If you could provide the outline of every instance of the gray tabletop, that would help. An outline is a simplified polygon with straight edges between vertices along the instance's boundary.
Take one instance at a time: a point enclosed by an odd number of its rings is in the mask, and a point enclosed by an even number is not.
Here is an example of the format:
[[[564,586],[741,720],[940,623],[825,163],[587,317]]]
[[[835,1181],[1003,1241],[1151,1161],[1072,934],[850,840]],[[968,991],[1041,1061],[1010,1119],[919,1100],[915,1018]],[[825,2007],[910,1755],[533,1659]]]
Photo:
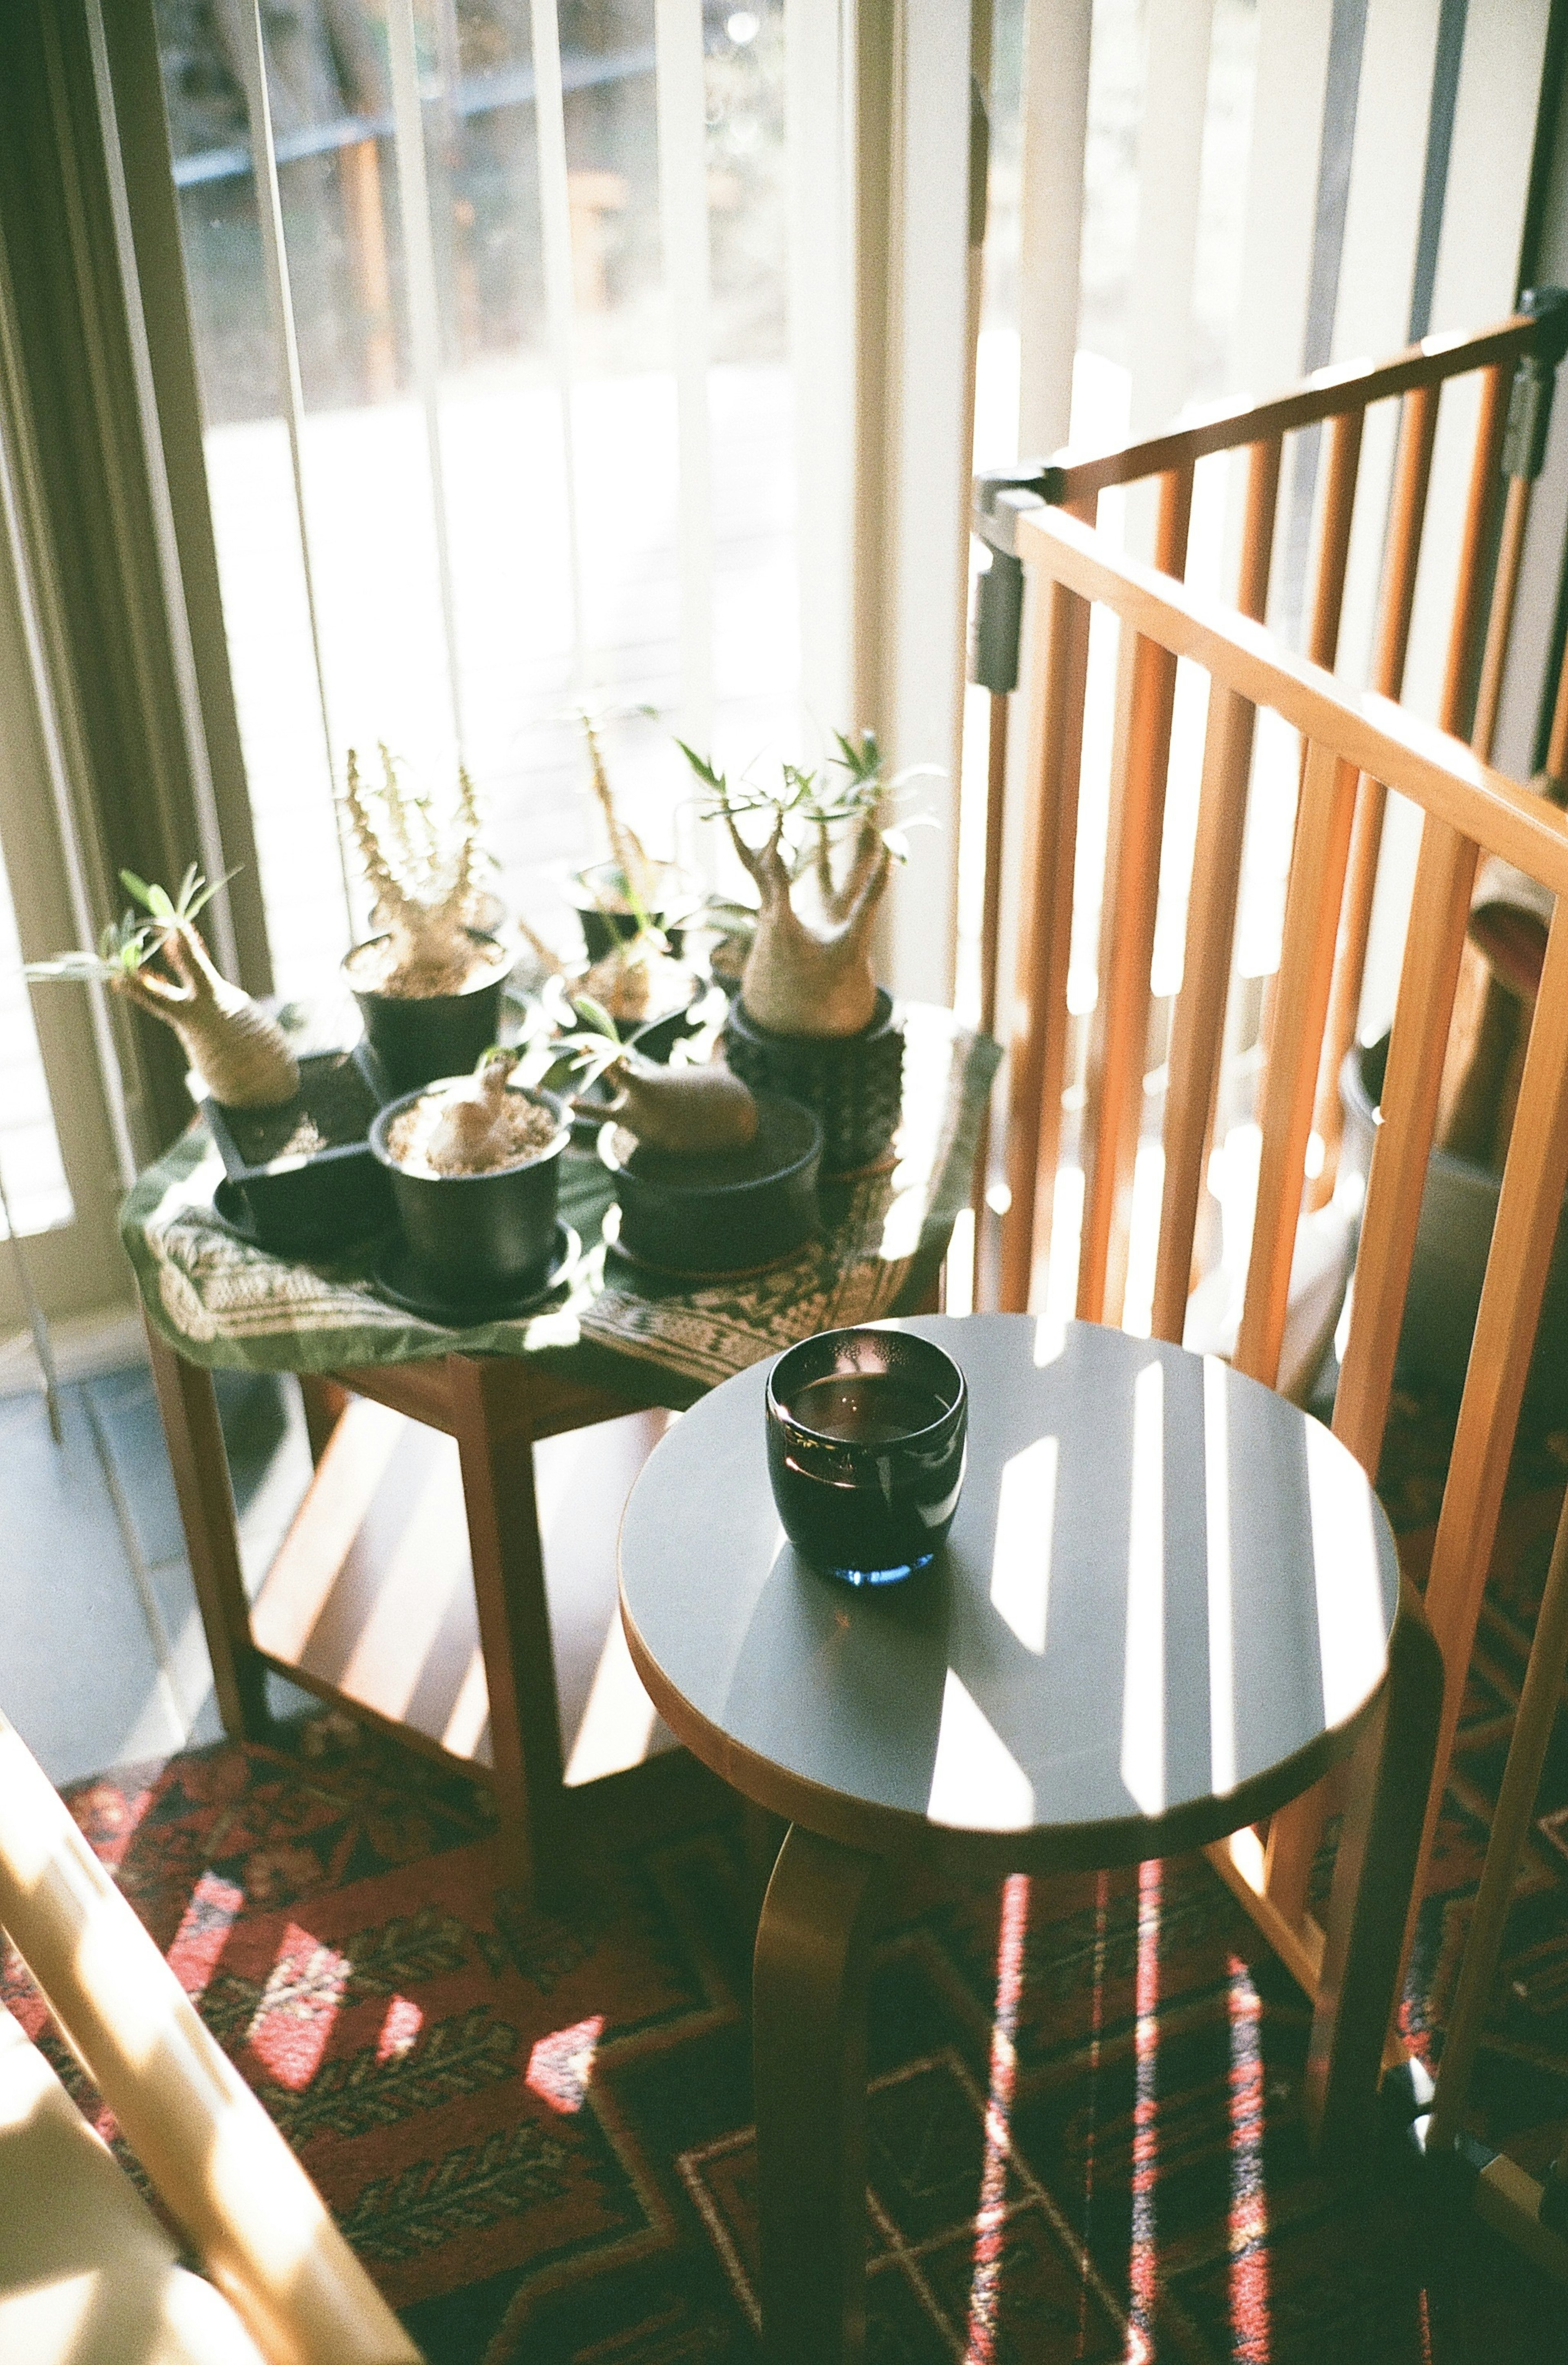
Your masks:
[[[783,1537],[769,1489],[763,1437],[767,1363],[741,1373],[686,1413],[655,1452],[629,1499],[621,1541],[622,1607],[633,1658],[657,1706],[679,1738],[745,1796],[832,1838],[879,1850],[918,1844],[971,1864],[1107,1866],[1216,1839],[1303,1790],[1350,1748],[1383,1677],[1399,1582],[1393,1537],[1363,1472],[1330,1432],[1282,1398],[1215,1361],[1088,1324],[1049,1333],[1031,1317],[914,1317],[898,1325],[940,1342],[966,1370],[971,1401],[968,1478],[948,1546],[930,1570],[899,1586],[860,1592],[805,1568]]]

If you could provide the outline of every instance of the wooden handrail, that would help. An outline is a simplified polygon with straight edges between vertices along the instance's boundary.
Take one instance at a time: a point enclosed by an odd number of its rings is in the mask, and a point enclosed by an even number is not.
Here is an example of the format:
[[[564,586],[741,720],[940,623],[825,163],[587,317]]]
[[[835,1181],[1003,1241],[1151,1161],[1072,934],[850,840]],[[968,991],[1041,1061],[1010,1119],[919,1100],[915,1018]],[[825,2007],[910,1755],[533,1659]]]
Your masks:
[[[1561,893],[1568,890],[1568,817],[1509,778],[1482,762],[1463,743],[1375,693],[1348,691],[1329,672],[1288,650],[1269,631],[1222,602],[1117,552],[1098,533],[1055,509],[1042,508],[1019,518],[1020,555],[1081,599],[1111,607],[1141,636],[1197,663],[1215,679],[1259,706],[1271,708],[1311,740],[1323,742],[1385,786],[1396,789],[1489,852],[1496,853]]]
[[[1531,350],[1540,325],[1531,315],[1518,314],[1471,336],[1431,336],[1381,364],[1361,360],[1331,364],[1279,397],[1238,404],[1203,420],[1103,453],[1077,455],[1064,451],[1045,464],[1037,482],[1044,498],[1053,505],[1081,501],[1103,490],[1193,465],[1197,460],[1365,409],[1372,404],[1485,367],[1509,363]]]

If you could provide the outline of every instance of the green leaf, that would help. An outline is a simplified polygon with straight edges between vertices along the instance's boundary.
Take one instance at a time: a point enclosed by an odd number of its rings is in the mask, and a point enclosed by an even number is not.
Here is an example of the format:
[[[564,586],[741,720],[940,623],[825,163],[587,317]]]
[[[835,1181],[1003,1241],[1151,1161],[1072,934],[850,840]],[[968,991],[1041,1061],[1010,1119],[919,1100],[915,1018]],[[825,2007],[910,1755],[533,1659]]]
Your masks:
[[[122,869],[118,874],[120,882],[143,908],[151,909],[151,891],[148,885],[132,872]]]
[[[189,894],[183,883],[177,914],[188,923],[193,922],[212,900],[238,873],[238,866],[230,869],[217,880],[208,885],[193,865],[186,875],[191,890],[200,890]]]
[[[621,1039],[618,1025],[612,1015],[593,997],[584,994],[570,996],[572,1008],[591,1033],[608,1039],[618,1046]]]
[[[697,777],[722,797],[725,794],[725,777],[715,770],[710,760],[701,757],[678,735],[675,742]]]

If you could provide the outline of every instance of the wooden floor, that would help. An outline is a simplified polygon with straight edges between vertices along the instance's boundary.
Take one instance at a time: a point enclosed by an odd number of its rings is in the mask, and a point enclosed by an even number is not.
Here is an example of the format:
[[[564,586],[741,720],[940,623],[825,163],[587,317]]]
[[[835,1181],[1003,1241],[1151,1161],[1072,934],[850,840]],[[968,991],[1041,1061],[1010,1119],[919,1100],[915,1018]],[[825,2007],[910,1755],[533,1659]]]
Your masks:
[[[150,1373],[140,1363],[62,1387],[63,1443],[53,1444],[41,1395],[27,1392],[0,1398],[0,1704],[57,1784],[219,1737],[220,1728]],[[293,1384],[243,1374],[220,1374],[219,1396],[240,1511],[248,1575],[256,1582],[286,1530],[309,1468],[302,1416]]]
[[[64,1387],[62,1445],[52,1444],[41,1396],[0,1396],[0,1703],[57,1784],[219,1737],[220,1729],[150,1373],[140,1364]],[[487,1759],[487,1704],[476,1648],[455,1450],[447,1440],[371,1404],[352,1405],[324,1469],[337,1526],[331,1552],[315,1543],[305,1568],[291,1525],[311,1474],[302,1413],[293,1381],[218,1373],[218,1393],[235,1487],[247,1583],[257,1602],[258,1639],[390,1714],[407,1717],[461,1754]],[[536,1478],[551,1600],[568,1782],[587,1781],[672,1745],[629,1665],[615,1609],[614,1544],[624,1494],[668,1417],[651,1413],[549,1441],[536,1450]],[[274,1676],[279,1711],[301,1696]],[[421,1649],[408,1650],[411,1622]]]

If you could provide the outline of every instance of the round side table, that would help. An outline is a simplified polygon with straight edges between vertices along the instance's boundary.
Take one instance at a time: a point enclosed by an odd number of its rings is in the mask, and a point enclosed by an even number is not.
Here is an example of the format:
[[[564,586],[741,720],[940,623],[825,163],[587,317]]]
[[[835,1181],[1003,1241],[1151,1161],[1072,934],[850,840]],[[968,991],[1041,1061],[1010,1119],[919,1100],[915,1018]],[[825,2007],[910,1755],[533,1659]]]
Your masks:
[[[1365,1474],[1330,1433],[1286,1400],[1214,1361],[1086,1323],[1054,1334],[1027,1316],[919,1317],[899,1326],[936,1340],[964,1367],[971,1397],[968,1475],[947,1549],[926,1573],[887,1589],[857,1591],[804,1567],[782,1536],[766,1471],[763,1364],[738,1375],[689,1411],[655,1450],[629,1499],[621,1541],[622,1613],[634,1663],[656,1707],[680,1740],[745,1798],[790,1821],[764,1902],[756,1945],[754,2036],[765,2343],[775,2365],[820,2365],[862,2353],[865,2274],[865,1994],[872,1876],[884,1857],[914,1853],[962,1875],[1113,1867],[1213,1842],[1280,1807],[1362,1743],[1371,1767],[1345,1818],[1307,2079],[1316,2120],[1349,2127],[1375,2092],[1440,1704],[1440,1664]]]

